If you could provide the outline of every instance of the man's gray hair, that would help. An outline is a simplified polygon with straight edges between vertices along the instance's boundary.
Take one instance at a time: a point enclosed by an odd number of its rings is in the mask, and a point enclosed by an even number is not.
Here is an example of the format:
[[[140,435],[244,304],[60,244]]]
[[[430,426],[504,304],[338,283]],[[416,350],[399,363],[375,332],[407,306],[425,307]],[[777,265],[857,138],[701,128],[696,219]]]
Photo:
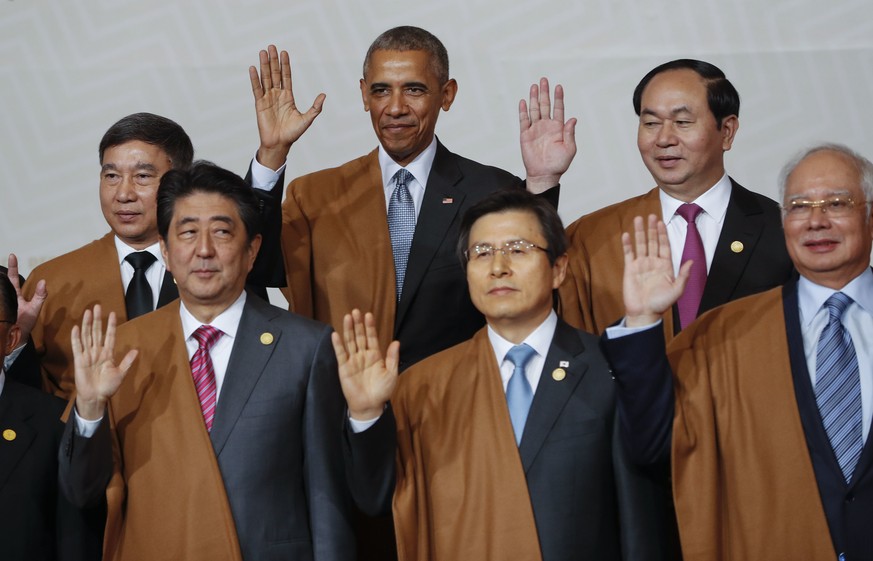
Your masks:
[[[873,163],[869,160],[845,145],[834,143],[823,143],[802,150],[792,157],[781,170],[778,180],[780,201],[784,205],[787,181],[795,169],[804,159],[818,152],[827,151],[835,152],[844,155],[853,162],[860,175],[860,185],[866,201],[873,202]]]

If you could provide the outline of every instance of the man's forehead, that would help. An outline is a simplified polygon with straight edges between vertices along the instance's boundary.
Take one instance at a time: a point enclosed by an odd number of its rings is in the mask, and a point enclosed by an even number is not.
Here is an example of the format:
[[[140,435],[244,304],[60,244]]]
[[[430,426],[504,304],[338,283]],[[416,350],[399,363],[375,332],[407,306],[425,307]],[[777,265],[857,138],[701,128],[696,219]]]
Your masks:
[[[787,178],[786,187],[786,198],[795,198],[802,195],[828,196],[842,194],[853,196],[863,196],[860,173],[853,161],[843,154],[832,151],[820,151],[809,155],[800,162]]]

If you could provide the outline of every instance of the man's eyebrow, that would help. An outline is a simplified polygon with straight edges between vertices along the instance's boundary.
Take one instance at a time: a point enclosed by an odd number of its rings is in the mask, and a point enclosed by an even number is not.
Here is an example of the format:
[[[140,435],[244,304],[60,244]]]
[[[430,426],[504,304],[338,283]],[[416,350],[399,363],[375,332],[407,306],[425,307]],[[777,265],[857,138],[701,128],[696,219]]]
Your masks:
[[[669,115],[674,116],[680,113],[691,113],[687,106],[684,105],[673,109],[669,111]],[[654,110],[647,108],[643,108],[641,112],[640,116],[648,115],[657,117],[658,115]]]

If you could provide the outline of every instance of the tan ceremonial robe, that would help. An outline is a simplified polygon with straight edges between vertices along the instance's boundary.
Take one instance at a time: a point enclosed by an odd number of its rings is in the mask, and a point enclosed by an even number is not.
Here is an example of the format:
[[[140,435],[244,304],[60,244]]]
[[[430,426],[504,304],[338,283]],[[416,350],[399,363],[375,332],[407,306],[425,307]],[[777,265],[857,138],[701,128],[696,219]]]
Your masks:
[[[541,559],[538,536],[526,481],[510,420],[500,376],[486,329],[481,329],[473,338],[415,366],[401,377],[392,404],[397,424],[397,483],[393,505],[399,560],[404,561]]]
[[[114,311],[119,324],[126,321],[126,309],[118,255],[114,241],[114,234],[110,232],[101,238],[73,251],[42,264],[33,270],[23,289],[26,298],[32,298],[39,280],[45,279],[48,294],[32,334],[36,352],[40,359],[45,389],[67,400],[72,395],[74,384],[70,335],[73,326],[81,323],[85,310],[90,309],[96,304],[101,304],[104,319]]]
[[[283,290],[293,312],[315,319],[341,329],[343,316],[355,308],[374,313],[378,333],[384,334],[383,353],[391,339],[396,311],[396,293],[393,254],[386,217],[387,212],[377,150],[336,168],[324,170],[299,178],[289,184],[283,206],[282,246],[289,286]]]
[[[836,558],[822,506],[795,395],[782,302],[782,288],[729,303],[702,316],[668,345],[668,354],[675,376],[675,417],[673,427],[672,458],[674,497],[685,561],[796,560],[832,560]]]
[[[580,218],[567,228],[569,262],[567,275],[559,290],[561,318],[573,326],[593,333],[599,334],[623,316],[625,311],[622,293],[622,278],[624,267],[624,259],[620,235],[624,232],[633,233],[633,221],[636,216],[646,217],[652,213],[661,218],[662,212],[658,189],[654,188],[646,194],[615,204]],[[666,340],[672,339],[674,330],[672,309],[662,315]]]
[[[148,561],[175,559],[189,561],[241,561],[240,548],[231,511],[209,434],[206,430],[191,373],[180,320],[180,304],[178,300],[119,328],[115,355],[120,359],[130,348],[139,348],[139,355],[110,404],[115,470],[107,490],[109,512],[104,548],[106,561]],[[160,335],[153,339],[143,338],[143,332]]]

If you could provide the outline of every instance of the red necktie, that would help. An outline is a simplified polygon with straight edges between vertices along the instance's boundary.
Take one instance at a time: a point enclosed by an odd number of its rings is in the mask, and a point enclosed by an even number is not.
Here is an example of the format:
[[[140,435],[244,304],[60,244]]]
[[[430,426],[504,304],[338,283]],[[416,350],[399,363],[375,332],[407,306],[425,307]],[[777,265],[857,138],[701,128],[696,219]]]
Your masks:
[[[677,303],[680,317],[680,325],[683,329],[692,322],[697,316],[707,277],[706,259],[702,240],[695,221],[697,216],[702,212],[702,208],[693,203],[681,205],[675,212],[688,222],[684,248],[681,260],[683,264],[689,260],[693,261],[689,278],[684,291]]]
[[[202,325],[192,334],[198,343],[198,348],[192,356],[190,363],[194,384],[198,395],[205,424],[208,432],[212,430],[216,401],[216,383],[213,365],[209,352],[211,348],[223,333],[219,330],[209,325]]]

